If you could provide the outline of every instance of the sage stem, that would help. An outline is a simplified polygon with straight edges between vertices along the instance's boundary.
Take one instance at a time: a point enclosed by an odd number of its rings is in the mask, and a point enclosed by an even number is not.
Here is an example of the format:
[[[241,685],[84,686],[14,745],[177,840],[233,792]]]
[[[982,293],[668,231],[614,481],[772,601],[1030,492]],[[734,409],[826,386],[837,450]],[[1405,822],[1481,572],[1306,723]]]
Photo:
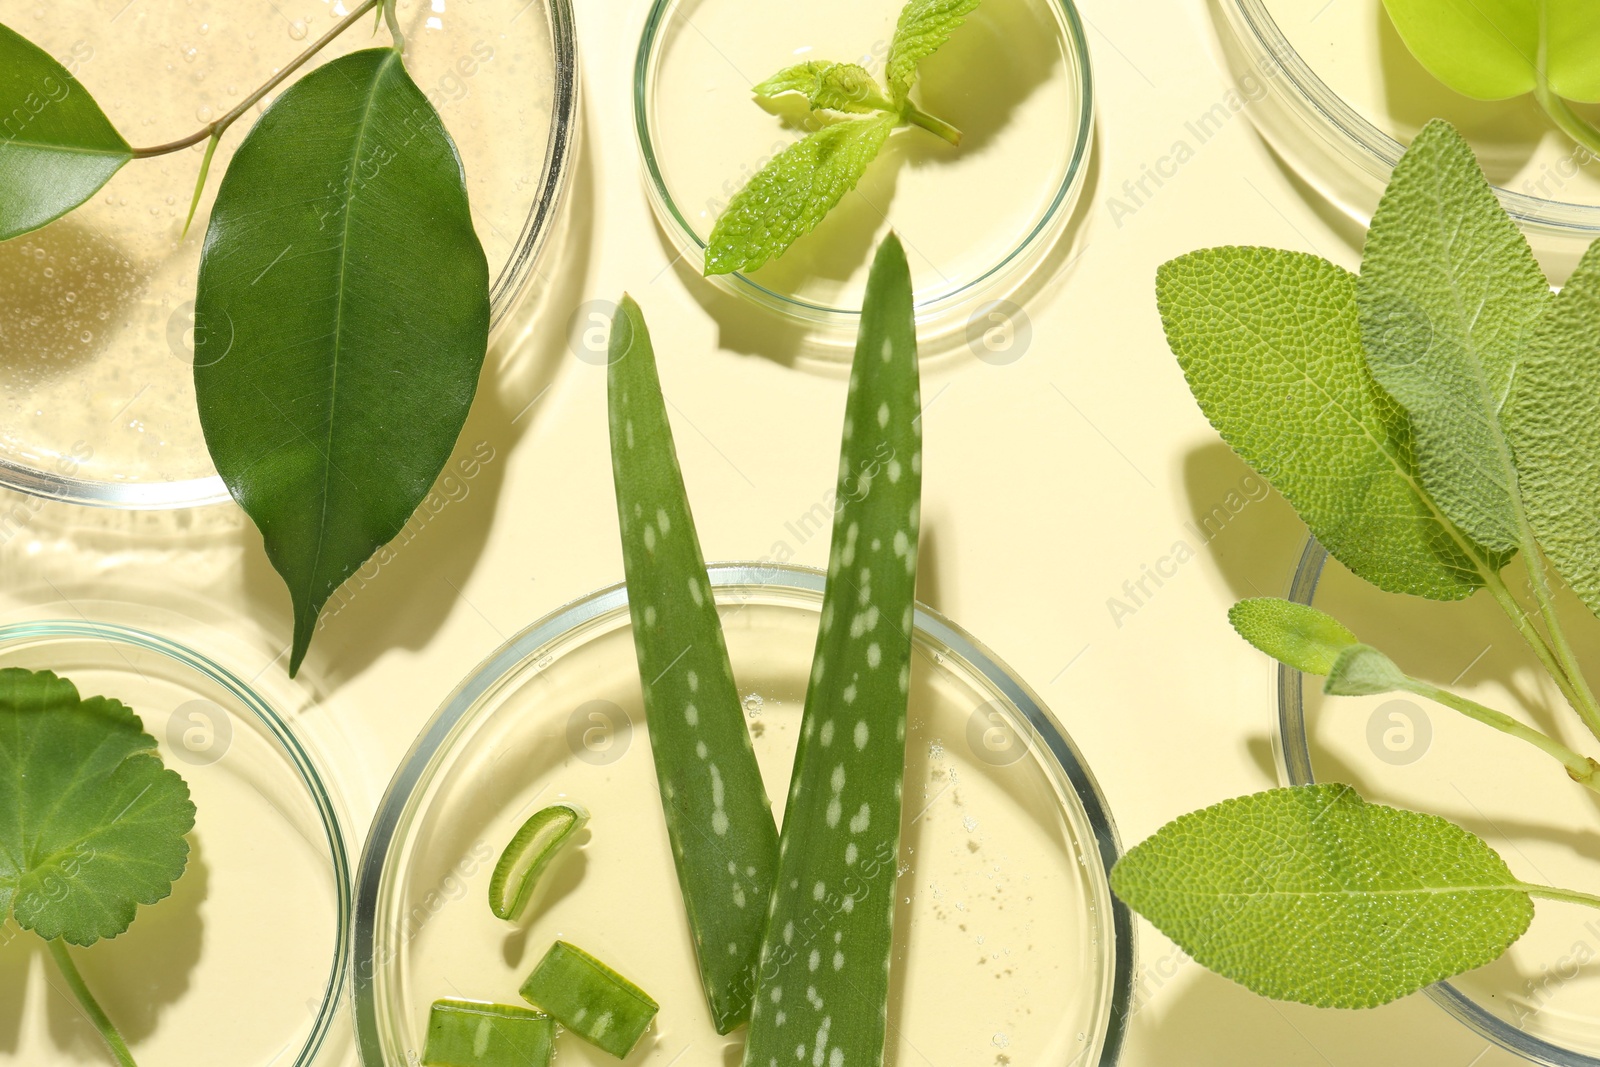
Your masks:
[[[1405,689],[1457,711],[1473,719],[1533,745],[1562,763],[1573,780],[1596,792],[1600,792],[1600,781],[1596,781],[1600,765],[1574,751],[1555,739],[1497,710],[1415,678],[1406,677]]]

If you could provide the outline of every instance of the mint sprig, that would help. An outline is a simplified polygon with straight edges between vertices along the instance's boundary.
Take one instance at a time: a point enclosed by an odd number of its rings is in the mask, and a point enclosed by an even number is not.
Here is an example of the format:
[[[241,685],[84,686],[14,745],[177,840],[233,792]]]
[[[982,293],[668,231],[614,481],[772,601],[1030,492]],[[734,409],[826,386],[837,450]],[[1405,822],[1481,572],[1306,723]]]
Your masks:
[[[962,133],[949,123],[921,110],[910,99],[920,62],[935,52],[980,4],[982,0],[911,0],[900,14],[886,66],[887,84],[882,86],[865,67],[850,62],[808,61],[780,71],[752,88],[757,97],[770,98],[793,93],[805,97],[811,111],[833,113],[837,118],[779,153],[734,196],[714,226],[705,253],[704,272],[707,276],[755,270],[784,253],[796,240],[810,232],[859,181],[895,129],[914,124],[958,146]]]

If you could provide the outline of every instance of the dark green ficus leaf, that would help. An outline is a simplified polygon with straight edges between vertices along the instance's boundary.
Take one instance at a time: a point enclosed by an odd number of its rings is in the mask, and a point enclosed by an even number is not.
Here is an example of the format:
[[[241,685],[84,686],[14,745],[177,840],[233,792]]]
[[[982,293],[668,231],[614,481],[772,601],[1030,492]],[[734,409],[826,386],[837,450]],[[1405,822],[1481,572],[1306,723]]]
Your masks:
[[[196,303],[196,386],[201,422],[213,460],[236,499],[261,529],[269,558],[288,586],[295,607],[291,674],[303,659],[320,609],[337,586],[403,527],[445,463],[467,415],[486,351],[490,316],[487,263],[472,224],[460,159],[436,112],[405,71],[398,52],[380,48],[340,57],[306,76],[283,93],[244,140],[221,185],[204,247]]]
[[[85,88],[54,58],[7,27],[0,25],[0,240],[6,240],[41,227],[85,202],[133,157],[131,147],[115,129]]]

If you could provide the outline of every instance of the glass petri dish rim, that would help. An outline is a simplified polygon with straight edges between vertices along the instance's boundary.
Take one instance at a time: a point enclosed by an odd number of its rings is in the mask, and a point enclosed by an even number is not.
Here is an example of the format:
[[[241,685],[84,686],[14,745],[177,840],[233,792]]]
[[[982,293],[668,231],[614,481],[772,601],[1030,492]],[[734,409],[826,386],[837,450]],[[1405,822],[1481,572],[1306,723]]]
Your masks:
[[[510,257],[491,283],[491,332],[503,322],[526,286],[549,231],[549,223],[562,202],[569,179],[573,143],[578,133],[577,113],[579,88],[578,63],[571,0],[545,0],[546,13],[550,23],[555,64],[551,129],[542,166],[539,190]],[[232,498],[220,475],[167,482],[118,482],[97,480],[50,472],[0,457],[0,487],[58,502],[130,510],[174,510],[225,503]]]
[[[1232,14],[1234,23],[1248,33],[1252,43],[1277,65],[1294,91],[1288,98],[1301,118],[1319,129],[1325,138],[1334,134],[1336,148],[1352,150],[1368,172],[1385,184],[1406,146],[1362,116],[1327,85],[1298,54],[1265,7],[1265,0],[1221,0]],[[1600,206],[1541,198],[1501,187],[1494,187],[1503,206],[1519,223],[1590,238],[1600,236]],[[1370,223],[1370,215],[1355,215],[1364,224]]]
[[[1082,22],[1073,0],[1043,0],[1061,13],[1069,50],[1078,63],[1080,95],[1077,136],[1065,175],[1046,209],[1028,233],[1004,257],[960,288],[914,305],[918,325],[928,325],[1020,267],[1032,253],[1045,251],[1039,246],[1073,210],[1087,172],[1094,131],[1095,100],[1090,55]],[[633,96],[635,134],[644,167],[647,194],[657,217],[671,232],[679,249],[697,251],[702,262],[706,244],[687,221],[668,189],[655,148],[650,116],[663,29],[681,0],[653,0],[636,53]],[[778,293],[738,271],[726,276],[733,289],[759,305],[809,325],[855,334],[861,309],[839,308]]]
[[[293,764],[321,816],[337,891],[336,944],[323,997],[305,1043],[292,1063],[293,1067],[312,1067],[326,1043],[335,1022],[342,1018],[342,1003],[352,959],[353,902],[352,875],[347,838],[338,808],[308,752],[285,721],[261,696],[231,671],[194,650],[160,635],[128,626],[82,620],[43,620],[0,625],[0,658],[12,642],[75,638],[121,643],[163,656],[196,672],[228,692],[264,726]]]
[[[1532,1063],[1552,1067],[1600,1067],[1600,1060],[1543,1040],[1518,1029],[1492,1013],[1447,980],[1425,988],[1424,993],[1448,1013],[1487,1041]],[[1291,785],[1311,784],[1315,781],[1305,720],[1303,673],[1279,662],[1276,666],[1277,688],[1277,728],[1275,744],[1283,772]],[[1313,535],[1308,535],[1289,585],[1287,598],[1297,603],[1311,606],[1329,554]]]
[[[467,712],[530,654],[600,618],[623,609],[627,602],[625,585],[618,583],[561,606],[515,635],[476,667],[448,698],[418,736],[388,786],[369,831],[357,874],[352,978],[357,1050],[363,1067],[386,1067],[377,1017],[375,954],[378,904],[387,861],[410,802],[437,754],[447,745]],[[1109,873],[1122,853],[1118,831],[1099,783],[1068,735],[1029,687],[983,645],[951,621],[919,602],[915,609],[914,628],[934,640],[996,687],[1020,712],[1070,783],[1092,828],[1111,907],[1113,965],[1104,1044],[1097,1064],[1082,1067],[1115,1067],[1120,1057],[1131,1006],[1135,945],[1131,912],[1109,890]],[[821,570],[760,562],[711,563],[707,568],[712,588],[821,595],[827,578]]]

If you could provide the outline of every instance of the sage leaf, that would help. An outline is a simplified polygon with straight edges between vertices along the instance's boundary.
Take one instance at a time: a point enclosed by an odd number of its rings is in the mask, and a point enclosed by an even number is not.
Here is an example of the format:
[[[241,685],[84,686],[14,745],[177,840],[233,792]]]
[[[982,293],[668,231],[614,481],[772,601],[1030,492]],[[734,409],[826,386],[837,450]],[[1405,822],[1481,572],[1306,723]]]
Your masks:
[[[1438,816],[1366,803],[1350,786],[1323,784],[1277,789],[1227,801],[1176,819],[1129,852],[1112,870],[1113,891],[1204,966],[1264,996],[1318,1006],[1354,1008],[1378,1006],[1495,959],[1527,929],[1534,911],[1530,897],[1497,854],[1480,838]]]
[[[1240,636],[1261,651],[1281,662],[1309,674],[1327,675],[1342,652],[1359,643],[1354,634],[1334,618],[1312,607],[1277,598],[1253,598],[1238,602],[1229,610],[1229,620]]]
[[[774,97],[787,93],[798,93],[806,98],[812,110],[824,109],[852,113],[893,110],[894,106],[884,96],[873,76],[859,64],[822,61],[808,61],[785,69],[754,87],[757,96]]]
[[[1536,329],[1512,387],[1502,420],[1514,452],[1525,510],[1539,545],[1562,578],[1595,614],[1600,615],[1600,463],[1595,462],[1600,453],[1600,244],[1592,245]]]
[[[1408,688],[1409,679],[1386,655],[1377,649],[1364,644],[1357,644],[1341,652],[1327,673],[1323,691],[1331,695],[1350,696],[1378,695]]]
[[[0,670],[0,924],[8,917],[48,941],[59,939],[82,947],[121,934],[133,922],[137,908],[165,898],[186,867],[189,848],[184,836],[194,827],[195,809],[182,776],[164,767],[155,742],[133,711],[118,701],[102,697],[81,698],[74,684],[49,672],[11,668]]]
[[[675,863],[704,987],[718,1033],[726,1033],[748,1018],[768,901],[776,874],[778,833],[749,735],[678,462],[647,326],[638,305],[625,295],[613,323],[609,348],[608,398],[612,459],[630,612],[653,756]]]
[[[899,15],[885,72],[891,92],[898,103],[904,103],[917,75],[917,65],[944,45],[953,33],[980,4],[982,0],[909,0]]]
[[[200,265],[195,318],[205,340],[196,347],[195,378],[200,420],[213,461],[235,498],[261,530],[269,558],[289,588],[295,612],[290,674],[303,661],[320,609],[337,586],[401,529],[430,488],[456,441],[473,397],[487,345],[490,312],[487,262],[472,225],[460,159],[438,116],[392,49],[373,49],[335,59],[285,89],[244,140],[219,188]]]
[[[756,269],[781,254],[800,237],[811,231],[845,194],[854,189],[868,165],[876,157],[899,119],[895,114],[883,113],[872,117],[842,120],[817,130],[785,149],[754,175],[732,199],[715,224],[709,238],[705,258],[706,276]]]
[[[1600,24],[1589,0],[1479,0],[1475,2],[1443,2],[1439,0],[1383,0],[1390,17],[1409,50],[1439,80],[1464,95],[1483,100],[1505,99],[1537,90],[1542,62],[1548,87],[1567,100],[1600,101]]]
[[[744,1067],[769,1067],[769,1063],[880,1064],[884,1055],[905,756],[905,736],[918,547],[921,474],[920,405],[911,280],[903,248],[892,234],[880,246],[869,274],[846,405],[836,511],[823,607],[783,825],[777,880],[763,944],[758,986],[744,1058]]]
[[[86,202],[132,157],[132,150],[86,89],[53,57],[12,30],[0,24],[0,242],[37,229]]]
[[[1486,551],[1510,557],[1522,542],[1524,528],[1512,451],[1501,428],[1500,416],[1533,327],[1550,302],[1550,288],[1525,238],[1499,203],[1464,138],[1446,122],[1434,120],[1418,134],[1397,165],[1370,225],[1356,288],[1361,333],[1372,375],[1407,411],[1414,433],[1417,465],[1424,488],[1443,514]]]
[[[1204,414],[1230,446],[1287,499],[1318,539],[1352,572],[1382,589],[1442,600],[1463,599],[1484,582],[1469,546],[1439,513],[1419,485],[1411,427],[1403,410],[1371,379],[1359,337],[1355,276],[1313,255],[1271,249],[1230,247],[1201,250],[1167,262],[1158,271],[1157,298],[1168,341]]]

